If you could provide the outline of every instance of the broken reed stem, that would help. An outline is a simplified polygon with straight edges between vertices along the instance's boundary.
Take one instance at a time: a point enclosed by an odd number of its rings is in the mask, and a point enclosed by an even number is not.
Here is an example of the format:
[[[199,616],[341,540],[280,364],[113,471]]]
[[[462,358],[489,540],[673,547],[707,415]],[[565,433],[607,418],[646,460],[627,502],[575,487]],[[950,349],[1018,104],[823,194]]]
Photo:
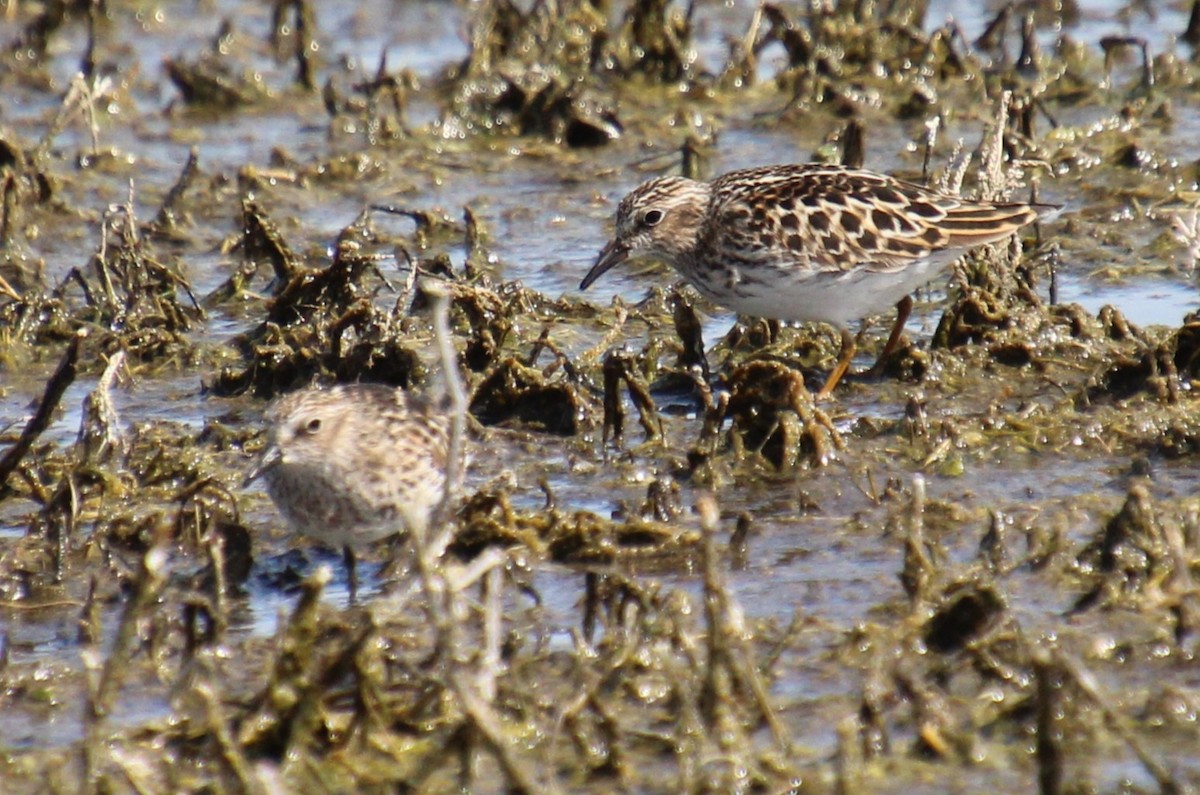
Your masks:
[[[863,769],[863,761],[861,723],[856,715],[849,715],[837,724],[837,748],[834,764],[836,779],[836,795],[855,795],[861,791],[860,785]]]
[[[17,441],[0,459],[0,501],[13,493],[7,483],[8,478],[16,469],[35,441],[49,425],[52,416],[66,390],[75,379],[77,371],[77,365],[83,342],[88,334],[85,328],[76,332],[55,371],[47,383],[46,388],[33,417],[29,421]]]
[[[918,474],[912,478],[912,497],[907,514],[904,561],[900,579],[914,609],[927,599],[929,583],[933,573],[934,567],[929,555],[924,536],[924,515],[926,496],[926,486],[924,477]]]
[[[35,158],[43,159],[51,149],[54,141],[77,113],[86,122],[91,139],[93,156],[97,155],[99,148],[99,126],[96,114],[96,104],[112,90],[112,78],[89,76],[77,72],[72,78],[65,94],[45,134],[35,150]]]
[[[625,414],[620,392],[621,369],[618,359],[620,353],[611,351],[605,358],[602,370],[604,388],[603,397],[603,415],[602,446],[606,446],[610,438],[615,445],[620,445],[623,435]],[[612,430],[611,437],[608,431]]]
[[[501,653],[500,649],[502,629],[501,598],[504,572],[498,565],[489,570],[482,585],[484,612],[483,620],[484,636],[483,650],[479,662],[479,690],[482,697],[489,704],[494,703],[497,695],[497,680],[501,665]]]
[[[167,193],[155,217],[151,222],[151,228],[156,231],[170,230],[176,226],[176,220],[179,213],[178,209],[187,190],[194,182],[199,173],[198,160],[198,149],[194,146],[190,149],[188,158],[176,181]]]
[[[924,152],[922,170],[922,184],[928,186],[929,184],[931,160],[937,144],[937,135],[940,128],[940,119],[937,115],[925,122],[925,132],[923,138],[923,148]]]
[[[1180,795],[1194,792],[1192,787],[1179,781],[1165,765],[1153,756],[1127,724],[1124,717],[1111,705],[1111,701],[1101,690],[1098,681],[1082,661],[1063,651],[1057,650],[1054,654],[1055,660],[1062,670],[1072,678],[1076,684],[1100,710],[1108,727],[1122,739],[1133,752],[1144,768],[1155,780],[1164,795]]]
[[[226,575],[225,543],[222,535],[214,530],[210,529],[205,546],[213,573],[213,603],[216,615],[212,617],[214,624],[214,643],[219,643],[223,640],[228,627],[229,609]]]
[[[109,712],[125,671],[129,670],[140,623],[158,599],[166,582],[164,572],[169,553],[165,545],[155,545],[142,556],[134,592],[124,610],[109,655],[101,662],[98,636],[82,653],[85,669],[86,696],[83,720],[84,738],[81,747],[84,792],[105,792],[98,777],[98,763],[106,753],[107,739],[102,732],[105,718]]]
[[[123,613],[114,641],[112,650],[105,662],[91,705],[93,716],[104,717],[109,712],[114,695],[120,684],[123,672],[128,669],[128,661],[138,634],[138,623],[156,601],[166,581],[164,573],[169,554],[165,545],[155,544],[141,559],[134,594]]]
[[[209,681],[196,683],[192,690],[193,695],[197,696],[204,709],[208,730],[218,749],[218,758],[237,782],[241,792],[251,795],[265,795],[266,791],[253,773],[253,768],[243,753],[239,744],[230,729],[230,723],[226,715],[222,702]]]
[[[986,201],[1001,201],[1009,192],[1008,180],[1004,170],[1004,137],[1007,130],[1008,114],[1012,99],[1012,91],[1003,91],[995,103],[993,120],[980,144],[979,199]]]
[[[715,498],[709,492],[697,496],[697,505],[702,533],[702,561],[704,577],[704,597],[705,619],[708,628],[707,637],[707,662],[703,687],[702,708],[709,728],[719,724],[722,695],[727,695],[728,683],[721,680],[728,678],[732,668],[728,646],[728,637],[722,601],[723,585],[717,568],[715,544],[713,539],[718,529],[719,514]]]
[[[124,456],[126,452],[126,444],[120,428],[120,419],[113,404],[111,392],[126,365],[126,352],[120,349],[110,357],[96,387],[84,400],[82,417],[76,443],[77,454],[80,461],[88,463],[103,462],[114,452]]]
[[[446,669],[446,683],[473,729],[489,748],[515,791],[524,793],[557,792],[557,788],[548,783],[540,783],[515,752],[503,731],[503,725],[486,699],[478,692],[481,687],[494,686],[494,678],[490,678],[491,686],[469,673],[470,663],[461,636],[460,627],[467,611],[460,591],[451,586],[442,570],[440,555],[432,555],[433,549],[422,534],[413,533],[417,571],[425,596],[425,607],[436,636],[441,658]]]
[[[605,335],[594,345],[576,357],[576,366],[581,367],[588,363],[596,361],[604,354],[622,341],[624,328],[629,316],[629,311],[617,297],[614,301],[612,325]]]
[[[507,778],[512,789],[527,794],[558,791],[552,782],[540,782],[516,752],[505,733],[503,723],[488,702],[495,688],[495,669],[487,661],[492,653],[484,642],[483,665],[491,670],[481,675],[474,673],[470,652],[463,639],[469,608],[460,587],[449,579],[443,565],[443,555],[452,535],[448,509],[461,486],[463,449],[467,401],[458,374],[448,319],[448,292],[442,284],[427,282],[424,287],[433,300],[434,330],[444,372],[445,387],[452,403],[452,418],[445,494],[436,514],[436,528],[415,528],[412,536],[416,569],[425,597],[425,609],[436,638],[437,649],[445,671],[445,681],[470,726],[491,752]],[[495,654],[498,662],[500,578],[499,559],[487,576],[490,604],[486,606],[485,636],[495,630]]]
[[[435,513],[433,527],[438,528],[437,534],[426,540],[430,550],[435,552],[438,559],[452,538],[452,529],[449,521],[450,507],[454,499],[461,493],[463,472],[466,417],[468,402],[457,367],[457,354],[453,344],[449,323],[449,293],[445,284],[427,279],[422,285],[422,289],[432,298],[434,332],[443,374],[444,387],[451,403],[451,421],[447,461],[446,484],[441,503]]]
[[[21,301],[22,297],[2,275],[0,275],[0,295],[8,297],[15,301]],[[4,230],[9,216],[6,207],[4,215],[4,221],[0,223],[0,245],[6,244],[9,237],[8,232]],[[5,189],[5,197],[7,198],[8,192],[6,184]]]
[[[696,504],[702,531],[702,552],[705,581],[705,598],[710,652],[709,671],[717,664],[724,664],[739,685],[749,690],[762,717],[768,726],[779,749],[786,754],[790,752],[791,742],[787,729],[779,719],[771,702],[767,686],[755,661],[754,653],[747,640],[742,610],[729,590],[720,571],[715,539],[719,524],[719,509],[714,495],[708,491],[698,495]]]
[[[1037,650],[1033,655],[1033,661],[1037,698],[1037,733],[1035,754],[1037,762],[1040,795],[1061,795],[1064,769],[1063,751],[1058,730],[1059,714],[1061,707],[1062,670],[1045,650]]]
[[[295,11],[295,55],[297,63],[297,81],[309,92],[316,91],[316,86],[314,58],[318,48],[316,40],[316,20],[312,5],[308,0],[296,0],[293,4]]]

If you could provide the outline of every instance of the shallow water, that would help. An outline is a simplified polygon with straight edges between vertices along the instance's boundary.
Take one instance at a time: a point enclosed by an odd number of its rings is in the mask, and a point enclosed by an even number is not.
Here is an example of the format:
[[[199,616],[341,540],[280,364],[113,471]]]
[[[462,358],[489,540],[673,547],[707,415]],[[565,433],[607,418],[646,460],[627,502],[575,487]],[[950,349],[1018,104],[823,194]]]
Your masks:
[[[472,207],[490,232],[490,248],[501,258],[496,277],[519,280],[548,295],[577,293],[577,283],[604,239],[612,203],[637,179],[620,167],[629,159],[623,148],[599,154],[616,168],[602,180],[563,181],[563,169],[551,161],[517,157],[521,143],[514,140],[484,172],[449,169],[438,183],[410,186],[401,174],[364,181],[358,194],[280,190],[302,208],[296,220],[313,241],[328,240],[370,202],[398,200],[389,194],[389,183],[405,183],[403,200],[415,207]],[[219,172],[251,162],[266,166],[276,146],[300,160],[323,155],[330,147],[323,119],[305,126],[282,114],[270,115],[269,124],[251,114],[214,119],[189,118],[187,141],[171,140],[176,121],[150,112],[133,130],[119,123],[101,130],[101,141],[135,162],[140,211],[148,214],[174,179],[191,146],[198,147],[205,172]],[[427,78],[466,53],[462,9],[433,2],[393,4],[380,1],[362,4],[322,3],[318,9],[320,29],[336,40],[324,57],[353,59],[369,71],[381,54]],[[267,11],[231,1],[210,4],[212,14],[192,15],[173,8],[156,9],[147,17],[116,16],[116,39],[137,39],[131,54],[141,70],[154,74],[163,58],[190,51],[213,35],[213,19],[236,16],[238,34],[246,39],[267,24]],[[1069,270],[1059,275],[1059,300],[1080,303],[1091,312],[1112,304],[1136,324],[1176,324],[1200,303],[1190,276],[1149,277],[1102,283]],[[117,407],[126,422],[170,420],[199,427],[214,408],[194,374],[181,373],[175,379],[140,381],[117,392]],[[807,159],[829,130],[770,130],[732,119],[710,168],[714,173],[764,162]],[[1078,21],[1063,32],[1081,41],[1095,41],[1100,35],[1137,33],[1148,37],[1153,51],[1169,46],[1187,19],[1179,8],[1157,8],[1149,26],[1143,10],[1125,13],[1122,4],[1089,3]],[[738,2],[699,6],[700,55],[715,63],[725,56],[724,38],[745,28],[751,8]],[[3,373],[0,414],[11,428],[19,427],[40,392],[52,364]],[[867,165],[884,170],[910,166],[920,158],[907,147],[924,129],[918,122],[907,128],[872,128]],[[599,304],[617,295],[635,303],[649,286],[662,283],[664,274],[619,270],[608,275],[586,295]],[[79,405],[95,384],[82,378],[67,391],[61,416],[43,438],[61,444],[73,439],[79,423]],[[230,259],[217,254],[186,254],[184,265],[201,295],[224,280]],[[57,101],[50,93],[31,95],[7,107],[7,123],[25,135],[37,135],[39,116]],[[996,9],[933,2],[928,18],[932,24],[952,17],[969,36],[977,35]],[[47,241],[46,252],[52,278],[91,254],[93,240],[84,234],[76,247]],[[73,70],[71,55],[82,46],[81,30],[60,38],[49,70],[59,87],[68,83]],[[1200,134],[1200,111],[1180,107],[1177,124],[1164,148],[1186,157],[1189,140]],[[240,321],[216,314],[203,333],[217,343],[244,328]],[[139,90],[130,94],[140,113],[175,101],[172,96]],[[706,326],[710,342],[724,333],[733,317],[717,313]],[[571,501],[582,508],[603,508],[609,496],[575,493]],[[927,335],[937,314],[917,314],[909,323],[910,332]],[[1047,200],[1074,202],[1067,188],[1044,182]],[[75,128],[56,141],[64,149],[81,145],[87,138]],[[853,410],[894,415],[896,406],[853,403]],[[979,126],[970,121],[965,128],[944,130],[944,139],[970,136]],[[196,233],[216,241],[229,230],[198,225]],[[371,20],[385,17],[393,22],[385,34]],[[0,24],[0,39],[14,32]],[[380,225],[408,222],[383,218]],[[99,211],[106,205],[91,200],[92,209]],[[572,480],[565,473],[559,482],[566,487]],[[1055,35],[1043,30],[1044,45]]]
[[[330,190],[270,179],[269,201],[295,211],[286,220],[288,237],[311,252],[327,251],[336,234],[372,203],[442,209],[455,218],[469,204],[487,230],[498,279],[518,280],[549,296],[578,295],[578,282],[605,240],[615,200],[652,171],[634,170],[628,164],[668,151],[675,142],[629,141],[589,155],[589,173],[610,167],[597,178],[579,177],[570,163],[538,155],[538,145],[504,138],[483,161],[451,143],[428,156],[445,165],[436,181],[385,168]],[[95,251],[97,218],[110,203],[122,202],[133,179],[139,217],[150,217],[194,146],[206,178],[232,179],[246,163],[267,170],[277,149],[296,163],[313,163],[362,143],[352,132],[331,138],[326,118],[300,119],[288,107],[209,117],[169,106],[178,100],[159,78],[162,58],[200,51],[222,17],[236,20],[236,39],[272,83],[292,67],[275,64],[258,40],[269,23],[267,7],[221,0],[192,15],[189,4],[147,10],[148,18],[114,14],[112,41],[123,43],[122,70],[141,69],[142,77],[121,90],[113,122],[101,125],[101,147],[116,152],[109,176],[65,181],[66,198],[92,217],[67,217],[70,234],[47,234],[33,244],[52,284]],[[798,610],[826,635],[870,620],[872,609],[904,598],[897,572],[904,540],[885,531],[882,509],[853,485],[864,474],[836,466],[791,477],[733,484],[720,493],[725,518],[749,511],[756,522],[744,566],[726,573],[749,618],[786,624]],[[1043,522],[1063,524],[1074,542],[1090,536],[1127,493],[1128,454],[1073,460],[1063,455],[1020,455],[981,462],[963,478],[927,474],[929,499],[958,505],[964,513],[960,537],[941,540],[960,559],[971,559],[987,526],[989,509],[1020,516],[1037,499]],[[1136,326],[1175,325],[1200,306],[1193,275],[1184,267],[1133,268],[1165,227],[1163,220],[1132,215],[1113,221],[1130,245],[1089,249],[1087,257],[1065,256],[1057,277],[1058,299],[1094,312],[1111,304]],[[465,8],[440,2],[318,3],[318,24],[327,42],[324,59],[348,58],[370,75],[381,55],[428,81],[464,54]],[[501,458],[522,476],[513,504],[532,508],[543,501],[531,474],[545,477],[563,506],[604,514],[644,497],[653,465],[632,476],[599,466],[594,476],[580,478],[571,464],[587,443],[545,438],[537,455],[500,437]],[[208,418],[229,412],[252,419],[262,405],[248,399],[220,400],[204,393],[205,373],[183,369],[162,377],[134,378],[116,391],[114,401],[124,423],[171,422],[199,430]],[[831,118],[810,126],[772,125],[761,116],[729,114],[709,167],[712,173],[768,162],[807,160],[843,121]],[[59,609],[0,612],[10,665],[79,668],[75,603]],[[1106,2],[1090,4],[1062,34],[1093,45],[1102,35],[1144,35],[1155,54],[1170,48],[1187,21],[1183,8],[1153,6],[1154,13]],[[44,133],[42,120],[71,79],[84,37],[78,25],[56,39],[49,70],[53,87],[4,102],[2,122],[30,142]],[[238,255],[219,253],[220,242],[237,230],[233,201],[220,214],[191,219],[195,242],[181,253],[184,267],[199,295],[213,290],[234,270]],[[77,742],[82,731],[75,709],[47,709],[44,714],[16,713],[0,724],[0,748],[34,748]],[[20,431],[56,362],[50,359],[0,371],[0,432],[6,441]],[[1065,616],[1071,601],[1030,576],[1011,607],[1034,637],[1066,632],[1085,637],[1092,628]],[[533,575],[557,643],[567,644],[583,587],[580,571],[546,564]],[[920,170],[922,122],[870,127],[866,165],[883,171]],[[1066,214],[1084,212],[1092,197],[1149,179],[1143,172],[1099,170],[1092,176],[1041,181],[1043,200],[1067,204]],[[233,633],[261,637],[272,635],[294,596],[252,574]],[[698,6],[701,58],[716,65],[725,57],[728,37],[742,35],[753,7],[731,2]],[[843,430],[856,418],[897,419],[915,386],[851,391],[837,404]],[[618,297],[632,305],[670,277],[661,270],[612,271],[585,296],[599,305]],[[264,496],[256,494],[242,520],[255,529],[260,568],[304,544],[267,530],[280,522]],[[1200,134],[1200,109],[1177,105],[1173,124],[1151,140],[1156,151],[1181,162],[1193,159]],[[798,670],[778,678],[777,693],[799,701],[845,695],[856,679]],[[43,441],[68,446],[78,432],[83,398],[96,386],[93,377],[73,383]],[[1199,478],[1187,461],[1156,463],[1154,496],[1179,500],[1194,494]],[[150,688],[123,700],[113,722],[129,726],[168,715],[168,693]],[[928,18],[938,24],[952,12],[968,37],[977,36],[998,5],[973,7],[937,0]],[[194,336],[219,345],[245,329],[248,322],[223,307]],[[1133,760],[1120,755],[1090,776],[1134,788],[1150,786]],[[0,544],[23,535],[31,505],[0,502]],[[907,329],[926,346],[945,302],[923,303]],[[324,599],[340,606],[348,596],[338,556],[310,551],[309,560],[331,565],[336,575]],[[950,120],[941,131],[943,157],[954,140],[977,141],[979,120]],[[797,730],[798,740],[819,754],[835,749],[833,725]],[[698,595],[696,572],[686,567],[646,575]],[[1115,97],[1111,107],[1062,111],[1063,123],[1114,117],[1121,102]],[[1103,684],[1114,689],[1149,687],[1156,673],[1151,667]],[[87,149],[88,135],[76,124],[54,140],[56,150]],[[719,310],[705,320],[706,341],[714,344],[734,321]],[[573,355],[596,341],[595,331],[564,334],[564,348]],[[898,457],[894,470],[873,473],[879,483],[892,476],[908,481],[918,467]],[[692,440],[688,417],[673,419],[669,438]],[[1120,61],[1116,82],[1136,80],[1137,63]],[[379,228],[407,232],[410,221],[378,216]],[[497,473],[476,466],[467,487],[477,488]],[[1200,762],[1163,747],[1181,766],[1200,771]],[[13,38],[13,25],[0,23],[0,42]],[[1054,240],[1059,221],[1045,225],[1044,238]],[[422,123],[430,111],[417,107],[410,122]],[[1042,31],[1042,45],[1050,48],[1056,32]],[[398,264],[384,260],[383,271],[396,277]],[[930,290],[935,298],[945,292],[944,278]],[[684,484],[684,504],[692,504],[693,488]],[[768,116],[779,103],[754,108]],[[1194,675],[1180,686],[1200,687]],[[768,57],[759,71],[774,73]]]

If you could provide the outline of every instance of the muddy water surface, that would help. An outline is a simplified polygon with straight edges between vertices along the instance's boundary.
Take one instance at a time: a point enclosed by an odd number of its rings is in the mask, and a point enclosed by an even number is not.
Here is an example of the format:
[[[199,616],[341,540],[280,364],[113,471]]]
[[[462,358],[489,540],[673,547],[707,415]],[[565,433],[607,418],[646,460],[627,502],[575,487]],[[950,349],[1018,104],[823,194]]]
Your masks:
[[[682,532],[697,533],[696,495],[716,493],[721,551],[740,516],[751,523],[743,548],[722,555],[721,574],[770,675],[770,696],[793,744],[776,769],[751,753],[757,784],[779,792],[790,771],[815,791],[972,791],[1028,790],[1051,763],[1092,791],[1152,791],[1163,786],[1147,756],[1178,782],[1200,783],[1196,723],[1200,702],[1191,577],[1200,558],[1192,371],[1139,373],[1134,364],[1175,339],[1198,304],[1191,253],[1171,235],[1172,213],[1195,209],[1199,130],[1192,48],[1178,41],[1189,16],[1178,4],[1088,3],[1036,26],[1051,82],[1040,98],[1056,127],[1034,112],[1036,146],[1024,149],[1041,198],[1065,209],[1026,240],[1027,257],[1043,256],[1027,302],[973,344],[933,347],[934,332],[959,295],[961,279],[942,278],[921,292],[908,328],[921,374],[849,382],[823,411],[841,449],[780,468],[766,455],[731,456],[726,446],[696,467],[703,408],[691,389],[651,380],[664,432],[648,441],[630,414],[621,443],[604,442],[597,355],[612,346],[643,353],[648,340],[676,340],[663,288],[674,278],[657,266],[621,268],[581,295],[577,283],[605,241],[616,200],[641,179],[676,168],[685,138],[701,140],[704,174],[764,163],[807,160],[837,144],[849,114],[863,122],[867,167],[920,178],[930,117],[941,118],[931,165],[947,168],[957,141],[973,152],[986,135],[995,107],[976,80],[927,78],[949,99],[918,114],[895,114],[887,79],[829,79],[852,103],[795,101],[781,44],[760,51],[754,86],[727,92],[716,79],[756,13],[751,5],[697,3],[692,23],[698,70],[679,85],[632,78],[616,90],[626,133],[601,148],[570,148],[543,135],[467,130],[442,122],[482,9],[470,5],[374,2],[314,6],[318,82],[352,106],[356,86],[384,71],[407,92],[400,133],[384,136],[369,108],[328,114],[321,93],[294,85],[295,59],[272,55],[270,7],[229,1],[165,6],[112,3],[98,29],[95,139],[78,107],[54,125],[89,40],[82,12],[72,11],[33,66],[18,47],[6,55],[0,123],[8,144],[43,151],[39,164],[56,180],[52,202],[20,212],[0,272],[22,299],[58,291],[82,302],[67,274],[86,267],[101,245],[102,220],[129,202],[139,223],[154,218],[193,149],[200,169],[174,237],[156,244],[155,255],[180,271],[198,300],[213,296],[242,265],[242,199],[257,201],[307,268],[327,268],[338,236],[372,204],[432,213],[450,228],[419,248],[414,220],[375,213],[365,252],[392,286],[403,284],[409,266],[395,243],[422,255],[445,254],[459,276],[469,253],[459,225],[468,206],[483,229],[487,279],[521,285],[580,314],[543,308],[515,315],[510,353],[523,357],[543,327],[566,360],[579,360],[590,421],[570,437],[512,423],[485,429],[465,492],[489,489],[506,469],[512,508],[537,516],[551,492],[556,510],[624,520],[655,513],[644,507],[652,482],[678,484],[677,509],[658,518]],[[251,459],[264,396],[217,393],[219,372],[245,364],[237,339],[258,327],[276,285],[265,266],[234,299],[208,302],[176,354],[136,358],[111,394],[120,425],[133,437],[155,428],[199,451],[165,493],[130,477],[120,495],[79,504],[65,565],[19,555],[46,531],[44,495],[24,486],[0,500],[0,547],[6,579],[0,618],[4,712],[0,743],[21,791],[35,791],[39,766],[77,757],[98,735],[86,708],[85,654],[113,655],[144,545],[93,542],[115,510],[172,516],[187,485],[209,477],[224,485],[253,541],[254,567],[232,599],[220,651],[240,695],[259,688],[305,576],[324,563],[335,572],[321,599],[330,612],[343,611],[348,593],[337,555],[288,536],[264,494],[238,484]],[[697,617],[711,587],[694,548],[681,554],[621,556],[598,563],[520,555],[527,590],[510,588],[505,597],[516,680],[522,650],[566,655],[576,649],[587,574],[626,576],[654,593],[681,592]],[[150,641],[101,728],[129,739],[187,712],[183,667]],[[0,372],[0,451],[16,442],[60,360],[65,339],[36,334],[4,341]],[[1086,668],[1094,691],[1067,683],[1061,744],[1038,744],[1034,672],[1026,647],[1052,650]],[[164,59],[195,61],[215,51],[250,99],[235,108],[189,103],[165,75]],[[33,452],[69,454],[108,352],[85,346],[85,360]],[[1000,596],[998,615],[942,651],[920,629],[972,586]],[[719,307],[698,306],[715,376],[745,356],[724,337],[738,319]],[[973,40],[1000,9],[933,3],[920,28],[928,35],[949,16]],[[1159,88],[1145,91],[1138,52],[1121,48],[1105,81],[1102,38],[1138,35],[1158,62]],[[1153,514],[1107,535],[1118,574],[1087,552],[1123,508],[1136,503]],[[928,591],[906,589],[916,514],[931,563]],[[674,758],[621,780],[633,788],[679,791]],[[169,546],[171,576],[189,578],[208,564],[201,551],[182,542]],[[19,42],[40,9],[10,2],[0,41]],[[834,344],[829,330],[785,329],[797,352]],[[868,366],[891,319],[872,323],[858,366]],[[79,631],[89,589],[101,594],[90,642]],[[1074,335],[1050,303],[1077,304],[1086,329]],[[370,276],[374,305],[391,308],[397,294]],[[604,787],[595,771],[562,773],[564,782]],[[1085,62],[1060,65],[1065,37],[1083,49]],[[633,309],[614,340],[613,299]],[[381,591],[378,554],[367,566],[369,595]],[[650,681],[628,685],[644,702],[659,705]],[[1182,539],[1181,560],[1157,534],[1165,526]],[[751,719],[745,751],[769,744]],[[802,364],[817,384],[830,354]],[[432,363],[427,328],[412,337]],[[278,759],[247,740],[247,758]],[[1134,334],[1123,333],[1104,307],[1114,307]],[[973,54],[996,75],[1003,59]],[[51,786],[72,792],[70,771]],[[536,736],[515,743],[536,753]],[[1017,14],[1007,35],[1020,42]]]

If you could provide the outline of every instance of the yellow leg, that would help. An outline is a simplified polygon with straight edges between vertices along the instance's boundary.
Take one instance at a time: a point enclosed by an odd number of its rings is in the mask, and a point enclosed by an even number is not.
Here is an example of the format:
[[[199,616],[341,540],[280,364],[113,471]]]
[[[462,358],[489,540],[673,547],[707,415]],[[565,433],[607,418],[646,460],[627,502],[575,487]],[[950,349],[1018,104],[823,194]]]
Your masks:
[[[856,349],[855,336],[845,329],[840,329],[841,339],[841,348],[837,364],[826,379],[825,383],[815,397],[815,400],[821,401],[829,398],[833,390],[847,371]]]
[[[872,375],[877,375],[881,373],[886,360],[895,350],[902,335],[904,326],[912,310],[913,302],[910,296],[906,296],[896,304],[897,317],[884,347],[873,366],[867,372]]]

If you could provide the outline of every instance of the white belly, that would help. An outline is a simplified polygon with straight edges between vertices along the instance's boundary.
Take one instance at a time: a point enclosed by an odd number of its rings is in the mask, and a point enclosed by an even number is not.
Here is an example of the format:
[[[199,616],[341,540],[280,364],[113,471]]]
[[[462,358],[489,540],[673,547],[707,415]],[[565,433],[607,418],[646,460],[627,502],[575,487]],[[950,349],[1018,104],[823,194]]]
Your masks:
[[[929,281],[960,256],[962,252],[940,253],[926,259],[913,261],[903,268],[890,271],[872,270],[861,266],[841,273],[800,271],[793,274],[777,271],[768,279],[742,279],[735,270],[731,283],[717,289],[693,282],[704,295],[715,302],[748,316],[792,321],[823,322],[844,328],[854,321],[885,312],[906,296]]]

